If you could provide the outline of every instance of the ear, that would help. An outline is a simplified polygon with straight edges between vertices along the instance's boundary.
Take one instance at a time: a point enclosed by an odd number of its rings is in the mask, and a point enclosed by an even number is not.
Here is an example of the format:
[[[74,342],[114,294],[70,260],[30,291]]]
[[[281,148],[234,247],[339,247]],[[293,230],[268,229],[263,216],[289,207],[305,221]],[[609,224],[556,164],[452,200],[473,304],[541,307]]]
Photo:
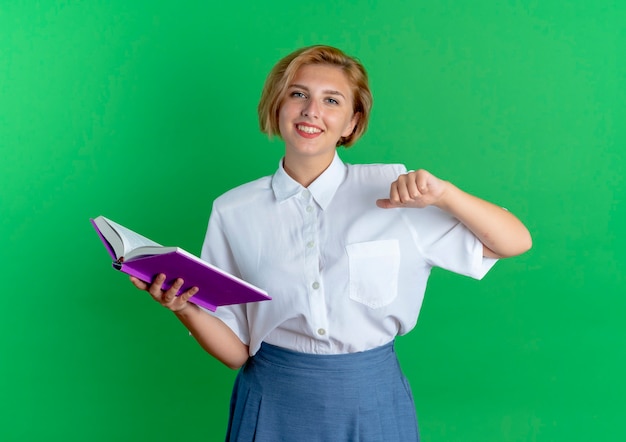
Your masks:
[[[347,125],[346,130],[342,133],[342,137],[349,137],[354,131],[359,120],[360,120],[361,114],[360,112],[355,112],[357,113],[354,113],[352,118],[349,124]]]

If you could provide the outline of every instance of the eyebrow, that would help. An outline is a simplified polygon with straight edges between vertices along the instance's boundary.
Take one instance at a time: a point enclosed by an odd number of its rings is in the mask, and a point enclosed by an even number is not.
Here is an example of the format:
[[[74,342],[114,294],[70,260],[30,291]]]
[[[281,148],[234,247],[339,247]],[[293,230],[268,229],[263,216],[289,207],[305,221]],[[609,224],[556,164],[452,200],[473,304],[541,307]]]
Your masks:
[[[344,94],[339,91],[333,90],[323,90],[322,93],[327,94],[333,95],[337,95],[342,97],[345,98]],[[291,88],[297,88],[309,91],[309,88],[306,86],[298,84],[292,84],[288,87]]]

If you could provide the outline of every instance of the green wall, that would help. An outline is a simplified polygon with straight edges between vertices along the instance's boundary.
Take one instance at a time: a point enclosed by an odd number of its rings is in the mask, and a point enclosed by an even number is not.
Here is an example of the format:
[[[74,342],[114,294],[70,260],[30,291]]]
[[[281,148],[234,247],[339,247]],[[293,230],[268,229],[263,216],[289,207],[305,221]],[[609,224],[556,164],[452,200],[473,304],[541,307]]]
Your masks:
[[[534,236],[534,248],[522,257],[500,262],[481,283],[437,270],[433,273],[417,329],[397,342],[403,366],[414,389],[423,439],[427,442],[625,441],[626,373],[625,197],[626,3],[620,0],[402,1],[358,0],[317,4],[279,1],[202,2],[130,1],[1,1],[0,6],[0,226],[3,296],[0,324],[0,441],[117,441],[222,440],[233,373],[203,353],[173,316],[131,287],[123,275],[114,272],[88,218],[103,214],[168,245],[179,245],[198,254],[213,198],[235,185],[274,172],[283,146],[267,140],[258,132],[255,109],[265,75],[278,58],[303,44],[334,44],[359,57],[370,70],[375,101],[370,130],[358,145],[341,154],[347,162],[404,162],[411,168],[426,168],[467,190],[509,208],[527,223]]]

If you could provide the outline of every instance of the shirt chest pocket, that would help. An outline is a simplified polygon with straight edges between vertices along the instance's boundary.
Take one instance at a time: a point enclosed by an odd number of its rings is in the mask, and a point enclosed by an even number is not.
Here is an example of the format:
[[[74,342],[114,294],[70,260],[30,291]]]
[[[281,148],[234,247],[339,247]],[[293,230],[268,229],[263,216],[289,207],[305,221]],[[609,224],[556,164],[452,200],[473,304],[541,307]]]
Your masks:
[[[373,309],[383,307],[389,304],[397,297],[398,289],[398,279],[400,264],[400,252],[398,240],[380,240],[350,244],[346,246],[349,263],[349,282],[350,298]]]

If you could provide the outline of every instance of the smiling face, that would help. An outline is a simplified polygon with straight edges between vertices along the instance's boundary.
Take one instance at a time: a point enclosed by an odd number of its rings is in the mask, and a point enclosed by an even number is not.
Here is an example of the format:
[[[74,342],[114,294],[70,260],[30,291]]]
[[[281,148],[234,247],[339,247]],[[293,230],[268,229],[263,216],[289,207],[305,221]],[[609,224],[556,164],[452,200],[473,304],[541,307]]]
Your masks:
[[[303,166],[321,168],[320,173],[328,166],[333,159],[338,140],[342,137],[348,137],[353,131],[360,115],[353,113],[352,88],[346,76],[340,68],[325,64],[313,64],[300,67],[288,87],[280,107],[278,118],[280,134],[285,143],[285,168],[294,169]]]

